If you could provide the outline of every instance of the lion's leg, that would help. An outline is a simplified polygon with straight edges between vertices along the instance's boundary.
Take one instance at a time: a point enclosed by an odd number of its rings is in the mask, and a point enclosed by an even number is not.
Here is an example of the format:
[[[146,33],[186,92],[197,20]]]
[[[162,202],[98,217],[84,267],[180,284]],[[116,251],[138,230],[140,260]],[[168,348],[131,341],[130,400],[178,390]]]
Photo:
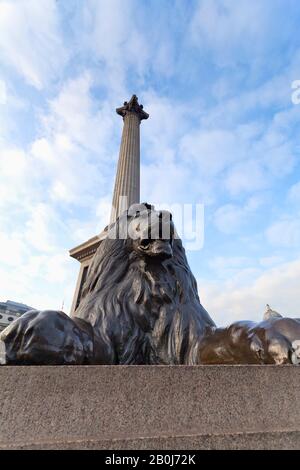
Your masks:
[[[207,332],[205,336],[200,339],[199,346],[199,363],[206,364],[291,364],[289,363],[299,364],[300,360],[300,321],[296,319],[284,318],[272,319],[257,323],[244,321],[236,322],[226,328],[217,328]]]
[[[45,365],[60,365],[87,364],[93,362],[93,337],[90,325],[79,325],[63,312],[47,310],[45,311],[30,311],[26,313],[1,332],[0,337],[0,364],[15,364],[24,365],[28,364]]]
[[[206,335],[201,338],[199,345],[199,363],[204,364],[258,364],[263,363],[262,354],[263,350],[263,346],[259,338],[255,335],[251,334],[251,329],[255,324],[251,322],[236,322],[236,323],[226,328],[214,328],[207,330]]]

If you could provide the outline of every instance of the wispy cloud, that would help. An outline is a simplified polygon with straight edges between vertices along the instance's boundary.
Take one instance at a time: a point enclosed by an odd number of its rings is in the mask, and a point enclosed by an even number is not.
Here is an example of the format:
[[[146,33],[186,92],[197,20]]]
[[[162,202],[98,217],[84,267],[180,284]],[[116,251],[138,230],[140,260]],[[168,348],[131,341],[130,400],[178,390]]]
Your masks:
[[[43,2],[32,0],[21,1],[15,0],[1,0],[0,5],[0,47],[2,59],[10,66],[14,67],[25,79],[30,84],[41,90],[49,81],[58,77],[68,58],[68,52],[64,45],[62,33],[60,27],[60,19],[57,4],[54,0],[43,0]]]
[[[287,316],[296,317],[299,315],[299,304],[297,286],[299,284],[300,268],[300,260],[298,259],[292,262],[279,264],[275,267],[270,269],[266,269],[262,272],[254,269],[242,267],[243,260],[239,271],[231,274],[231,278],[226,281],[221,281],[209,282],[204,279],[199,279],[198,284],[201,289],[202,295],[202,301],[219,326],[228,324],[228,318],[232,321],[245,320],[249,320],[258,321],[262,320],[266,304],[270,304],[274,309]]]

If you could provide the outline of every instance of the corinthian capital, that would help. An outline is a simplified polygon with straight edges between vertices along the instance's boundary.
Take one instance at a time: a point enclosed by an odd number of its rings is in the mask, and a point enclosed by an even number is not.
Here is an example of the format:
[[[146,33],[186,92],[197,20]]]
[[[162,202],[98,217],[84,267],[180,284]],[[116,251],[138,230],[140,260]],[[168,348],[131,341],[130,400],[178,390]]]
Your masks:
[[[136,95],[133,95],[129,102],[125,101],[123,106],[116,109],[117,114],[121,115],[123,118],[129,113],[135,113],[141,119],[139,120],[148,119],[149,116],[150,115],[143,110],[143,105],[142,105],[138,103],[138,99]]]

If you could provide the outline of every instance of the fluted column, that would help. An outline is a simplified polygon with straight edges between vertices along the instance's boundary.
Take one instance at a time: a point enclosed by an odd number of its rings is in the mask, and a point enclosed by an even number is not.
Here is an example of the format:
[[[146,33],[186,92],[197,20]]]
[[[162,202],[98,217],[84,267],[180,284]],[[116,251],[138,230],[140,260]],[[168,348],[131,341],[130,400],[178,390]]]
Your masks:
[[[150,116],[143,110],[143,106],[139,105],[137,97],[134,94],[129,102],[125,102],[123,107],[117,109],[116,112],[123,117],[124,124],[123,129],[116,177],[113,198],[111,217],[110,223],[113,223],[118,216],[125,210],[129,208],[132,204],[140,202],[140,121],[146,119]]]

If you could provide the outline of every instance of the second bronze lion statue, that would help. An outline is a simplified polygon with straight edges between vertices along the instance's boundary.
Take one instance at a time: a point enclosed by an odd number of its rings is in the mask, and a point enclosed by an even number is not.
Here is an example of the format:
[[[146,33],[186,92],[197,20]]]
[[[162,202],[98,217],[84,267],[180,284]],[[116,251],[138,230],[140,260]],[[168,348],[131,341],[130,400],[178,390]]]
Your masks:
[[[107,229],[107,237],[100,245],[90,267],[79,306],[72,318],[59,311],[30,311],[14,322],[0,334],[0,363],[5,364],[199,364],[273,363],[278,364],[291,363],[293,358],[298,358],[298,347],[300,336],[300,320],[274,317],[260,323],[244,321],[235,323],[227,328],[217,328],[207,311],[203,307],[198,296],[196,281],[189,267],[181,241],[177,236],[171,214],[165,211],[156,211],[150,205],[135,205]]]

